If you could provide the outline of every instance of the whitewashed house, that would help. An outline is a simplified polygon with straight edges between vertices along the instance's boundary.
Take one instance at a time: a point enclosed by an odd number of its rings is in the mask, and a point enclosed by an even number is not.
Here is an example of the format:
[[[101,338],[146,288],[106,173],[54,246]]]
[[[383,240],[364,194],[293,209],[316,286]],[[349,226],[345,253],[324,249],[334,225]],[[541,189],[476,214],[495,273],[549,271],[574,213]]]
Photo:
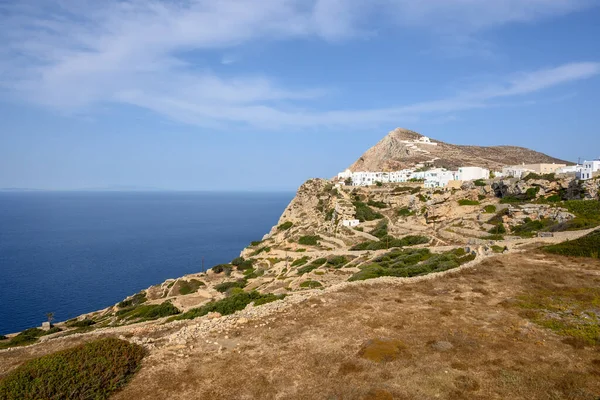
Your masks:
[[[503,167],[503,171],[502,172],[504,176],[514,177],[515,178],[520,178],[527,173],[534,172],[533,170],[525,168],[521,166],[506,166],[508,167]]]
[[[490,175],[490,171],[487,169],[479,167],[462,167],[458,169],[457,180],[466,181],[482,179],[489,179]]]
[[[575,173],[579,173],[581,171],[582,167],[581,165],[575,165],[573,166],[568,166],[562,167],[556,170],[556,173],[559,174]]]
[[[592,161],[585,161],[582,166],[581,170],[578,174],[578,179],[585,180],[592,179],[594,175],[594,173],[600,170],[600,160],[596,160]]]
[[[351,220],[342,220],[342,225],[346,227],[355,227],[359,225],[360,223],[361,222],[357,219],[353,219]]]

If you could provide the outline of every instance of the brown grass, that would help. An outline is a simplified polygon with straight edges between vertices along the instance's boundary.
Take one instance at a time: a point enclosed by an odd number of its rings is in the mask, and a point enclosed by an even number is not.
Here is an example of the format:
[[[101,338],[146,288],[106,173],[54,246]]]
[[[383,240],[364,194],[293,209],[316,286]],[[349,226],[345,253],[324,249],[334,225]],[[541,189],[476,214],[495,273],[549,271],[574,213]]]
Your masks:
[[[600,261],[589,261],[582,266],[580,260],[538,253],[504,255],[489,259],[472,269],[438,279],[411,284],[393,285],[375,284],[351,286],[337,292],[325,292],[310,301],[298,304],[279,314],[254,321],[230,331],[201,336],[180,346],[167,342],[158,342],[129,386],[116,395],[115,399],[325,399],[349,400],[358,399],[469,399],[596,400],[600,395],[600,347],[595,345],[575,346],[564,341],[570,338],[532,321],[519,304],[524,294],[534,296],[559,289],[572,295],[566,297],[588,311],[587,305],[594,297],[580,288],[600,287]],[[0,369],[6,355],[0,352]],[[541,295],[536,301],[548,304]]]

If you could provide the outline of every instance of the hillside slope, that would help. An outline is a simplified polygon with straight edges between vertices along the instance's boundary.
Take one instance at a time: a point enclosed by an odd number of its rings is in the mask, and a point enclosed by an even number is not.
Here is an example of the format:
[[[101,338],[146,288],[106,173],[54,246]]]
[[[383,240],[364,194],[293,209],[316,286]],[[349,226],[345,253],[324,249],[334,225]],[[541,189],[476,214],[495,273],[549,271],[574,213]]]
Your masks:
[[[398,128],[392,131],[374,146],[365,152],[349,169],[353,171],[391,171],[412,167],[417,163],[430,163],[437,166],[455,169],[461,166],[480,166],[498,170],[507,165],[515,165],[525,163],[571,163],[529,149],[515,146],[493,146],[489,147],[479,146],[456,145],[434,140],[430,141],[436,145],[407,143],[419,139],[424,136],[414,131]]]

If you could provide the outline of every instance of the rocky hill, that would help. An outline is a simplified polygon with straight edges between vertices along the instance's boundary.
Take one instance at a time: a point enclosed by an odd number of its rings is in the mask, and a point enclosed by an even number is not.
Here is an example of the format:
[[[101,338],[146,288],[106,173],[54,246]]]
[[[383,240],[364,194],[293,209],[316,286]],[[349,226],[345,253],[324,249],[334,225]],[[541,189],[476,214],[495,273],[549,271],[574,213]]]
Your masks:
[[[416,132],[400,128],[392,131],[374,146],[364,153],[349,169],[353,171],[392,171],[412,167],[418,163],[426,163],[451,169],[455,169],[461,166],[480,166],[499,171],[503,166],[510,165],[537,163],[558,163],[571,164],[570,162],[562,160],[525,148],[514,146],[493,146],[489,147],[460,145],[451,144],[431,139],[432,144],[416,143],[424,136]]]

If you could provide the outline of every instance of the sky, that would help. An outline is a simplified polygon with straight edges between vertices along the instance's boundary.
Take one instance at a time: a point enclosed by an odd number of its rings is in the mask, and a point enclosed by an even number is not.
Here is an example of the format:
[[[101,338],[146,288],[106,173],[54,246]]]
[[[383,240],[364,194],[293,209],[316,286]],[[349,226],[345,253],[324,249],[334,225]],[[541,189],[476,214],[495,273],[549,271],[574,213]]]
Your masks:
[[[0,188],[29,188],[59,190],[106,188],[153,188],[169,190],[231,190],[292,191],[311,177],[330,177],[343,170],[391,130],[402,126],[436,139],[457,144],[525,146],[567,160],[600,158],[600,3],[596,0],[56,0],[0,0]]]

